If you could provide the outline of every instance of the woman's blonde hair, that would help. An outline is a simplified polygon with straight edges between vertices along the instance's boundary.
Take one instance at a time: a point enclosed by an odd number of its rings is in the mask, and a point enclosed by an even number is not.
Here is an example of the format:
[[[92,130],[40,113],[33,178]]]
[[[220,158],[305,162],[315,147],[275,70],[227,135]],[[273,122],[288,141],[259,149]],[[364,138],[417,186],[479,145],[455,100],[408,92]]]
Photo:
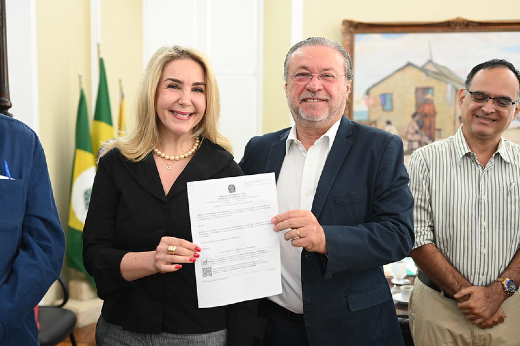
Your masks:
[[[158,125],[159,120],[156,114],[155,105],[157,88],[164,68],[171,61],[187,59],[197,62],[203,69],[205,76],[206,109],[203,119],[193,128],[193,136],[208,139],[232,153],[231,143],[218,132],[218,122],[220,115],[220,95],[214,73],[207,59],[200,53],[195,50],[178,46],[160,48],[148,62],[137,90],[134,113],[135,119],[125,136],[121,137],[110,143],[105,144],[104,153],[116,146],[126,158],[132,161],[139,161],[160,144]]]

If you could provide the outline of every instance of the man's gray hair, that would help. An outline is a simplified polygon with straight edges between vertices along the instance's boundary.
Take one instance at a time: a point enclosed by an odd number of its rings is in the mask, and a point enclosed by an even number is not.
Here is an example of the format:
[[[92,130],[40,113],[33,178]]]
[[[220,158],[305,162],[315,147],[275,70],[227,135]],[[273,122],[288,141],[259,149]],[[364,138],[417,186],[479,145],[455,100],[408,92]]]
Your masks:
[[[352,80],[353,76],[352,67],[352,62],[351,58],[349,54],[342,45],[334,41],[321,37],[310,37],[306,39],[297,43],[291,47],[286,56],[284,64],[284,80],[287,81],[288,73],[288,68],[289,62],[291,58],[295,51],[302,47],[309,46],[320,46],[329,47],[339,52],[343,56],[345,64],[344,68],[345,74],[347,80]]]

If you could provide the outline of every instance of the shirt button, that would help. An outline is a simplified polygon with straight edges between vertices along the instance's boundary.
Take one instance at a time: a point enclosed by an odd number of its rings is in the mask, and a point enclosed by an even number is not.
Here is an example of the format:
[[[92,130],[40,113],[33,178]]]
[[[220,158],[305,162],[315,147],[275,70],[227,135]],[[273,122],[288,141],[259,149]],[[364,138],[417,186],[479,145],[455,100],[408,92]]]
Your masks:
[[[312,167],[313,165],[312,161],[311,163],[310,161],[308,164],[309,167]]]
[[[482,251],[483,254],[486,254],[487,252],[486,248],[485,250],[484,248]]]
[[[482,223],[483,228],[484,227],[488,226],[487,225],[487,224],[484,220]]]
[[[310,194],[310,192],[305,192],[305,196],[307,196],[307,198]]]

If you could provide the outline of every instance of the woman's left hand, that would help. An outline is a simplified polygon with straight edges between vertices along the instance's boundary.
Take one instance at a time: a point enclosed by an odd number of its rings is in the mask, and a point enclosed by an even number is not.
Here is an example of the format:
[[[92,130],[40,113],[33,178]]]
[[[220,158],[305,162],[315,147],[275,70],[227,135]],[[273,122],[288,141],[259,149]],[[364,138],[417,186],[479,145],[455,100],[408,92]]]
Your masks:
[[[156,249],[155,256],[155,267],[158,273],[164,273],[173,272],[182,268],[182,263],[194,263],[200,256],[199,252],[201,251],[200,247],[186,240],[174,237],[168,237],[166,236],[161,238],[160,242]]]
[[[120,264],[121,275],[125,280],[130,281],[158,273],[166,273],[173,272],[182,269],[182,263],[194,263],[200,255],[201,248],[197,245],[183,239],[172,237],[163,237],[160,242],[155,251],[137,252],[129,252],[124,255]],[[167,252],[170,246],[170,253]]]

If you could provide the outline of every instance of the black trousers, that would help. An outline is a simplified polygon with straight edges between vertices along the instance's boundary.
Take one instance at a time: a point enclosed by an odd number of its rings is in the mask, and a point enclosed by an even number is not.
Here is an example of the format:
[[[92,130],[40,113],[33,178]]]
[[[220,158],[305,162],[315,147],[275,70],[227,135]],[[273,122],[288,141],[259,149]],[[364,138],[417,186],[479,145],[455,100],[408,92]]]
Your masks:
[[[296,314],[267,299],[261,299],[259,310],[259,315],[267,319],[269,331],[264,344],[271,346],[285,346],[289,345],[294,346],[308,346],[304,317],[302,314]]]

